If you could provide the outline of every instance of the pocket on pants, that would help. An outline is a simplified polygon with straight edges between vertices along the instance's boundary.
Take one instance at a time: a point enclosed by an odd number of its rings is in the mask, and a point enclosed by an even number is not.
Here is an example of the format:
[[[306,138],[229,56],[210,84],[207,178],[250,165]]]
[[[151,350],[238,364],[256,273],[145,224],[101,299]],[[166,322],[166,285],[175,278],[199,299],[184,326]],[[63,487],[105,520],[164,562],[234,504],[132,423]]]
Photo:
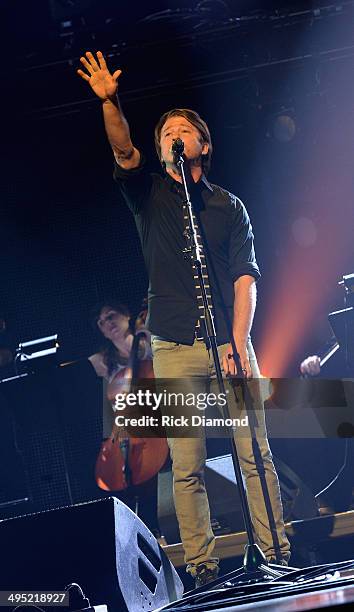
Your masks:
[[[161,339],[161,338],[154,336],[151,339],[151,345],[153,357],[158,351],[170,351],[178,349],[180,346],[180,344],[176,342]]]

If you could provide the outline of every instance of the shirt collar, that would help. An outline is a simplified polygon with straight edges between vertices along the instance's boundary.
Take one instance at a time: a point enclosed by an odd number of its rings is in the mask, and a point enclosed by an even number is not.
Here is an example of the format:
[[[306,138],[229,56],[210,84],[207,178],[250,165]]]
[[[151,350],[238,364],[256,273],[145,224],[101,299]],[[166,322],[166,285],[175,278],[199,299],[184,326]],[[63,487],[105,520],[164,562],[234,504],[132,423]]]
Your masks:
[[[201,178],[201,182],[203,182],[206,187],[212,192],[213,192],[213,188],[209,182],[204,174],[203,174]]]
[[[165,175],[165,179],[174,190],[179,191],[182,187],[182,186],[179,182],[174,179],[166,172]],[[202,174],[201,179],[196,183],[197,185],[203,183],[205,187],[209,189],[212,193],[213,192],[213,188],[209,182],[204,174]]]

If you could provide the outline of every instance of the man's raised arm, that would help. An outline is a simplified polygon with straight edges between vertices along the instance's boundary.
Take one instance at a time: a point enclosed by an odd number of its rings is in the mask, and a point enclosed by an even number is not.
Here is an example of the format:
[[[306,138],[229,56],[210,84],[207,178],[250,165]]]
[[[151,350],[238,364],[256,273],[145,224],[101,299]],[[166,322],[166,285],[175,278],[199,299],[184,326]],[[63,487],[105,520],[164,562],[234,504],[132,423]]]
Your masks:
[[[88,82],[95,94],[99,97],[102,103],[105,127],[108,139],[112,148],[117,163],[122,167],[126,169],[131,169],[137,167],[140,161],[140,153],[134,146],[131,140],[129,126],[120,106],[118,95],[118,79],[121,74],[121,70],[116,70],[112,75],[109,71],[102,53],[98,50],[97,55],[97,60],[91,52],[87,52],[80,60],[86,72],[80,69],[77,72],[84,80]]]

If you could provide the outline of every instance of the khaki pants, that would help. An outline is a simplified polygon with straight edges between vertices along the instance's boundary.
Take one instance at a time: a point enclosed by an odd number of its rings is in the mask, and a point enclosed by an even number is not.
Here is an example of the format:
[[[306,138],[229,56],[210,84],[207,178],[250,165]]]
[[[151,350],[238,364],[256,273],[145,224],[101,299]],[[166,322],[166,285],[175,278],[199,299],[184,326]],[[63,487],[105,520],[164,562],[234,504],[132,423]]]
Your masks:
[[[228,392],[228,402],[231,416],[249,414],[249,428],[236,429],[234,434],[242,472],[246,486],[253,526],[257,541],[267,558],[286,559],[290,558],[290,547],[285,532],[279,486],[267,437],[263,405],[260,394],[258,379],[260,375],[256,357],[250,340],[248,347],[254,380],[248,381],[247,387],[251,401],[236,400],[234,392]],[[215,538],[211,528],[209,506],[203,475],[206,456],[205,433],[201,431],[193,437],[168,438],[173,465],[175,507],[185,554],[185,561],[188,565],[187,570],[194,575],[196,564],[208,562],[210,566],[218,561],[212,557],[215,542]],[[153,363],[156,379],[183,378],[183,387],[195,390],[199,383],[204,385],[207,378],[210,383],[209,392],[218,393],[212,353],[203,342],[195,341],[193,346],[183,345],[152,336]],[[218,347],[219,357],[224,353],[226,345]],[[225,387],[230,385],[225,378]],[[251,412],[248,405],[252,405]]]

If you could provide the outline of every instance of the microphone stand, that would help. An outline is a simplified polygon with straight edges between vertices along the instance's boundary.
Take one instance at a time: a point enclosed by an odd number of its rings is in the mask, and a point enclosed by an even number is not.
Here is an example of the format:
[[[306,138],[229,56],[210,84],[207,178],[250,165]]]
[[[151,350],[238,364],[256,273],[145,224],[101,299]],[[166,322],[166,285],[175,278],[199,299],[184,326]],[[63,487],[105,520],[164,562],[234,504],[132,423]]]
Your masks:
[[[184,256],[189,256],[195,265],[202,296],[206,332],[212,351],[219,391],[226,400],[225,404],[222,408],[224,420],[230,418],[230,414],[224,382],[222,375],[218,352],[216,335],[213,315],[208,302],[204,279],[202,273],[201,248],[198,244],[197,235],[193,215],[193,206],[190,198],[184,165],[185,160],[183,156],[184,144],[182,140],[178,138],[174,142],[172,146],[174,161],[180,172],[185,195],[185,202],[187,206],[190,232],[186,236],[190,243],[189,247],[183,249]],[[288,568],[274,564],[268,564],[265,556],[256,542],[254,536],[250,511],[240,465],[236,444],[233,435],[231,435],[231,453],[241,505],[248,541],[245,550],[243,567],[212,582],[213,586],[232,579],[245,574],[257,573],[264,576],[281,577]],[[233,354],[238,371],[241,371],[239,356],[233,341]],[[208,589],[208,585],[200,587],[200,591]],[[241,378],[239,383],[245,386],[245,380]]]

